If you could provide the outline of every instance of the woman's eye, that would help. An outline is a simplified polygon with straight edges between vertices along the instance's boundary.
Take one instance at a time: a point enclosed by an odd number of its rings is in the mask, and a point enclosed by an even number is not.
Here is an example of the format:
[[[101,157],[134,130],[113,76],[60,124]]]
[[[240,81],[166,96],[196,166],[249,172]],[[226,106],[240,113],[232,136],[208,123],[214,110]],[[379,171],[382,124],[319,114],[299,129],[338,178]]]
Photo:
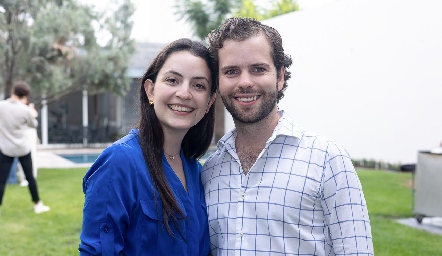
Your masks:
[[[167,78],[165,81],[170,84],[175,84],[179,82],[175,79],[173,78]]]
[[[207,87],[203,84],[201,83],[198,83],[194,84],[194,86],[195,87],[200,90],[205,90],[206,88]]]

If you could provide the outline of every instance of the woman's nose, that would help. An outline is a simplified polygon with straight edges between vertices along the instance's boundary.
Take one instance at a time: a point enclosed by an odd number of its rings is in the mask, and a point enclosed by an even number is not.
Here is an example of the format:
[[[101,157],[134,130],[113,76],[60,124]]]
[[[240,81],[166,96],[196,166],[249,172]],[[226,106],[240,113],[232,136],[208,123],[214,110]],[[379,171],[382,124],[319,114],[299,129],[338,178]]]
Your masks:
[[[192,97],[192,95],[190,91],[190,84],[186,82],[182,84],[181,84],[176,93],[176,97],[177,96],[183,99],[191,99]]]

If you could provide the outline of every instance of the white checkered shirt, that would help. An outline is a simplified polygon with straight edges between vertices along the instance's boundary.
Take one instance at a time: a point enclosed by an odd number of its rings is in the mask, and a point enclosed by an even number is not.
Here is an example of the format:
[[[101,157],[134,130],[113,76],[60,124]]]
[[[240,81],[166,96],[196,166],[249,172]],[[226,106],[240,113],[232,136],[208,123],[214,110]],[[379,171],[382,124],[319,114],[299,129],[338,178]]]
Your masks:
[[[360,182],[346,150],[330,140],[294,125],[292,119],[280,110],[280,119],[272,135],[268,140],[264,149],[247,175],[244,175],[235,147],[236,130],[227,133],[219,142],[217,151],[205,162],[202,173],[202,181],[204,185],[209,218],[209,225],[212,255],[373,255],[371,228],[365,200]]]

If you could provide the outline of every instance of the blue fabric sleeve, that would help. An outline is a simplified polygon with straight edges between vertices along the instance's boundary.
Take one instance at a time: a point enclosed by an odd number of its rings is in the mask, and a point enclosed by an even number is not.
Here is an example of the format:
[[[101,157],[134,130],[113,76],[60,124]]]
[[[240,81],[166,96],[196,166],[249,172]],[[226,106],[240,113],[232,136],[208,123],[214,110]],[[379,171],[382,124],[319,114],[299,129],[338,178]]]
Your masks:
[[[80,255],[118,255],[124,249],[124,243],[123,232],[129,224],[129,216],[130,210],[135,203],[135,199],[132,181],[136,179],[131,175],[136,175],[131,159],[122,147],[112,146],[104,151],[86,174],[83,180],[83,191],[85,194],[85,200],[83,212],[83,225],[80,237],[81,242],[79,246]]]

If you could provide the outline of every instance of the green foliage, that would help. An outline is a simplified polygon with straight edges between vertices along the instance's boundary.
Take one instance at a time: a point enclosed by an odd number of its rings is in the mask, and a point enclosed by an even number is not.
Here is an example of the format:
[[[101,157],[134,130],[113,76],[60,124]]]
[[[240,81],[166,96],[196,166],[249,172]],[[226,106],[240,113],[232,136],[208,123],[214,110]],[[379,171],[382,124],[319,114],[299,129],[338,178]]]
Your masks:
[[[4,90],[5,96],[9,95],[12,83],[17,80],[24,80],[31,84],[34,96],[44,94],[49,101],[86,86],[90,93],[106,90],[119,94],[124,94],[129,84],[129,78],[125,76],[130,55],[134,52],[134,43],[130,36],[132,25],[130,18],[134,11],[134,7],[130,0],[122,0],[109,3],[107,10],[101,13],[95,11],[89,6],[81,4],[74,0],[35,0],[21,1],[8,0],[0,2],[0,39],[1,51],[0,60],[6,64],[0,66],[2,81],[0,85]]]
[[[377,161],[373,159],[352,159],[353,164],[356,168],[360,167],[361,168],[369,168],[379,170],[379,169],[390,170],[399,171],[401,166],[401,163],[392,163],[381,161]]]
[[[250,17],[255,18],[258,20],[263,20],[278,16],[284,14],[295,11],[299,10],[298,4],[293,0],[283,0],[269,1],[272,3],[272,7],[267,9],[259,6],[255,5],[253,0],[242,0],[242,5],[240,9],[234,12],[233,16],[238,17]]]
[[[238,2],[230,0],[209,0],[205,1],[193,0],[180,0],[175,4],[176,12],[181,17],[179,18],[184,19],[191,24],[194,29],[195,36],[199,37],[200,39],[204,39],[210,31],[218,27],[221,23],[231,12],[231,10],[238,6]]]
[[[277,16],[286,13],[298,10],[299,9],[295,0],[271,0],[272,7],[268,9],[257,5],[251,0],[233,1],[235,0],[208,0],[204,1],[196,0],[179,0],[175,7],[177,9],[176,13],[180,15],[180,17],[190,23],[194,30],[195,36],[201,39],[205,38],[211,30],[216,29],[226,18],[234,16],[249,17],[255,18],[261,20]]]
[[[295,11],[299,10],[299,7],[295,0],[279,0],[273,3],[273,8],[268,11],[269,12],[262,14],[264,15],[264,19],[266,19]]]

